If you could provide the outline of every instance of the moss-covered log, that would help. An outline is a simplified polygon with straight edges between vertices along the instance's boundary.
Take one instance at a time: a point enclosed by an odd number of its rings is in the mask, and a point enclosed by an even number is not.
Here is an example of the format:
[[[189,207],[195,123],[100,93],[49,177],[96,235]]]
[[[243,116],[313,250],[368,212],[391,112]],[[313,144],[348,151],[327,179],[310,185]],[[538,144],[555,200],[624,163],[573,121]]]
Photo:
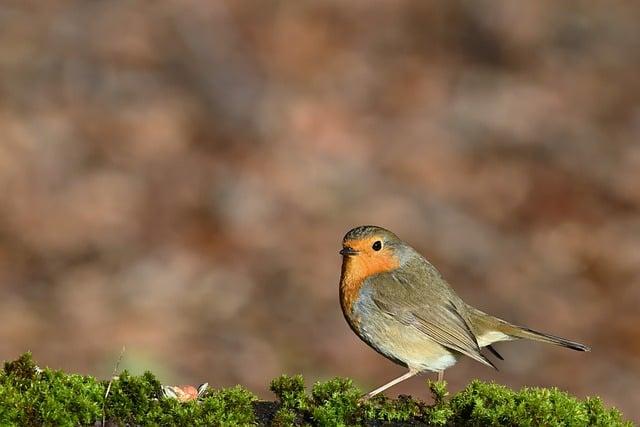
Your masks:
[[[448,398],[445,383],[428,383],[434,402],[427,403],[404,396],[391,400],[382,396],[366,401],[360,399],[361,393],[350,380],[338,378],[314,384],[309,395],[301,376],[276,378],[270,385],[277,399],[272,402],[259,401],[252,393],[239,386],[221,390],[208,390],[196,400],[183,403],[163,396],[161,385],[150,372],[137,377],[124,372],[113,381],[105,400],[110,381],[102,381],[90,377],[37,368],[28,353],[15,361],[6,363],[0,375],[0,425],[58,425],[62,426],[101,425],[103,418],[108,425],[164,425],[223,426],[268,425],[279,426],[302,425],[334,426],[345,425],[393,426],[398,425],[456,426],[460,425],[587,426],[631,426],[616,409],[606,409],[598,398],[578,399],[556,389],[530,388],[514,391],[496,384],[473,381],[462,391]]]

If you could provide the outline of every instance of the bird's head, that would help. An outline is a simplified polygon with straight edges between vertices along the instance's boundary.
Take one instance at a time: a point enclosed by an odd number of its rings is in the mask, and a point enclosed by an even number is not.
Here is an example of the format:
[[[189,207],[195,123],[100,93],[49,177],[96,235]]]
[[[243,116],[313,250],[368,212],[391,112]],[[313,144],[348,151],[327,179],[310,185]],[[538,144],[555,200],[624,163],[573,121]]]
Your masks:
[[[353,280],[360,282],[370,276],[394,270],[401,265],[408,246],[393,233],[381,227],[368,225],[354,228],[345,235],[342,243],[343,249],[339,252],[343,257],[343,276],[349,276]]]

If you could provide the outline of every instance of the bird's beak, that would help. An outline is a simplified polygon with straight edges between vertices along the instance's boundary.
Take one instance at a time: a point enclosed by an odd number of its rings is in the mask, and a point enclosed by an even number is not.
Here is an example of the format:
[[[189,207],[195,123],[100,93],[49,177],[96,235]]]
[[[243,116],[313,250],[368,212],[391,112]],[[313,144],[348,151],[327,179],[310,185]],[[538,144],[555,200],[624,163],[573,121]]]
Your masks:
[[[350,247],[346,246],[339,252],[339,253],[344,256],[357,255],[358,253],[358,251]]]

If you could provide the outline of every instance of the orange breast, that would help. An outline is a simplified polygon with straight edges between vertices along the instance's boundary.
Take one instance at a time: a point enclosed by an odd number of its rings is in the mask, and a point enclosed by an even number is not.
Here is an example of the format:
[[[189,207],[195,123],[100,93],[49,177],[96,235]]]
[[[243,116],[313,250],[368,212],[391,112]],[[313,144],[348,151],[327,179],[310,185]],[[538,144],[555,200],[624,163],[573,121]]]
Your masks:
[[[357,323],[357,319],[353,318],[353,306],[357,299],[361,288],[364,282],[367,278],[377,274],[387,272],[396,269],[399,265],[397,258],[389,252],[385,251],[381,253],[370,254],[366,253],[361,253],[355,256],[344,257],[342,266],[342,270],[340,284],[340,301],[343,312],[349,323]],[[357,326],[352,324],[353,327]]]

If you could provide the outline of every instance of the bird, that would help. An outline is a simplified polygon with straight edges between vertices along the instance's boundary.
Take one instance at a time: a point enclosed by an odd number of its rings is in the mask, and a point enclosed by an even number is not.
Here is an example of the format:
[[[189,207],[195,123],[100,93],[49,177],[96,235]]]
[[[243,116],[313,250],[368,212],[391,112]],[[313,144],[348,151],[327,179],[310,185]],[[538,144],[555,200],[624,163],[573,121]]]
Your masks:
[[[426,371],[438,372],[438,381],[443,380],[444,370],[454,365],[463,355],[497,370],[496,365],[480,351],[485,348],[499,359],[504,360],[492,345],[496,342],[523,339],[545,342],[579,351],[590,351],[590,347],[580,343],[513,324],[472,307],[460,298],[438,270],[424,257],[392,232],[379,226],[363,225],[354,228],[347,232],[342,241],[342,263],[339,287],[339,296],[342,312],[349,326],[358,337],[383,356],[408,369],[407,373],[369,392],[364,398],[369,398],[403,381]]]

